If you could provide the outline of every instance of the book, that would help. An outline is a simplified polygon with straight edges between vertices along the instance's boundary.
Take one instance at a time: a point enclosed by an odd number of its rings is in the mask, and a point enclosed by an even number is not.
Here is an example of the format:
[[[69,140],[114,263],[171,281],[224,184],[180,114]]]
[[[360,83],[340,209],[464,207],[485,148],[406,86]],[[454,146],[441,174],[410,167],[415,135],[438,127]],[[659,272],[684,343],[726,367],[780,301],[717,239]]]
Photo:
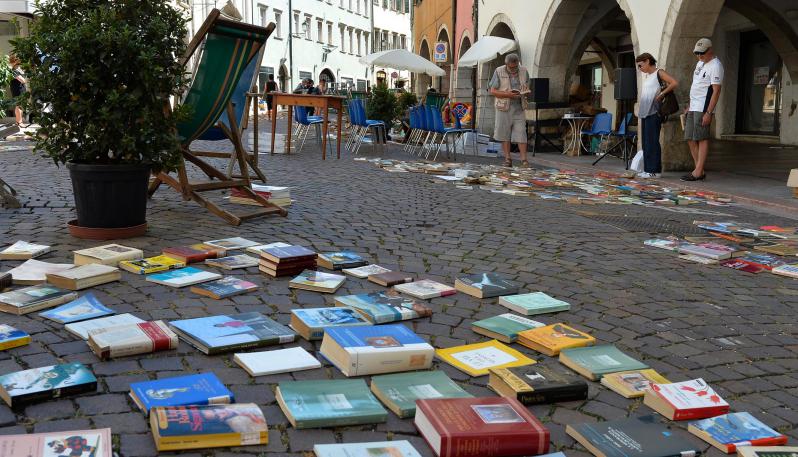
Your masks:
[[[210,355],[235,350],[253,348],[293,342],[297,335],[287,327],[260,313],[252,312],[234,315],[221,315],[183,320],[172,321],[168,324],[184,340],[204,353]]]
[[[673,432],[666,426],[657,422],[653,416],[643,416],[612,421],[572,424],[566,425],[566,433],[597,457],[693,457],[703,454],[701,450]]]
[[[214,280],[221,279],[222,275],[215,273],[202,270],[192,267],[186,267],[184,268],[147,275],[146,279],[147,281],[178,288]]]
[[[294,428],[299,429],[381,423],[387,421],[387,412],[369,390],[364,380],[360,379],[346,380],[334,379],[330,380],[288,381],[280,382],[276,390],[276,397],[278,404]]]
[[[224,386],[214,373],[202,373],[134,383],[130,384],[130,397],[142,412],[148,415],[150,410],[155,407],[217,404],[229,404],[235,401],[234,394]]]
[[[306,370],[317,368],[321,368],[321,363],[314,357],[304,349],[300,347],[289,348],[269,351],[242,353],[235,353],[233,360],[252,376],[260,376]]]
[[[782,446],[737,446],[737,457],[795,457],[796,453],[798,453],[798,447]]]
[[[402,293],[421,299],[427,299],[452,295],[458,292],[453,287],[427,279],[425,279],[407,283],[394,285],[394,289]]]
[[[489,368],[504,368],[534,364],[536,361],[527,357],[518,351],[495,340],[477,343],[436,350],[436,355],[442,360],[472,376],[481,376],[489,374]]]
[[[121,261],[141,259],[144,255],[142,250],[117,244],[109,244],[101,246],[74,251],[74,265],[79,266],[89,264],[100,264],[112,266],[117,266]]]
[[[261,244],[241,237],[231,237],[233,238],[228,238],[209,241],[204,242],[205,245],[222,249],[226,251],[246,249],[247,248],[260,245]]]
[[[211,246],[201,243],[195,245],[176,247],[172,247],[163,249],[162,254],[169,257],[176,259],[186,264],[201,262],[209,258],[214,258],[226,256],[226,250],[222,248]]]
[[[120,280],[121,276],[120,270],[116,267],[103,264],[85,264],[74,268],[60,272],[46,274],[46,281],[56,286],[71,290],[80,290],[98,285]]]
[[[224,404],[173,406],[157,406],[150,410],[150,425],[157,451],[165,451],[268,444],[268,430],[266,420],[260,408],[255,403],[241,403],[239,404]]]
[[[314,445],[313,451],[316,457],[422,457],[409,441],[403,440],[395,440],[391,441],[355,443],[331,444],[318,444]]]
[[[605,374],[626,371],[648,369],[647,365],[629,356],[621,351],[613,345],[599,345],[591,347],[582,347],[566,349],[560,352],[559,361],[580,374],[593,381],[600,380]]]
[[[570,304],[566,302],[556,299],[542,292],[535,292],[523,294],[503,296],[499,297],[499,304],[504,306],[511,310],[523,315],[534,315],[546,313],[551,313],[570,310]]]
[[[125,313],[116,315],[71,323],[65,324],[65,330],[74,335],[84,340],[88,340],[90,331],[98,329],[131,324],[141,323],[145,321],[129,313]]]
[[[680,246],[677,250],[680,254],[690,254],[715,260],[722,260],[741,255],[745,252],[743,249],[729,245],[710,242],[697,244],[685,243]]]
[[[95,297],[93,293],[89,293],[60,306],[38,314],[40,316],[62,324],[65,324],[87,320],[115,314],[115,311],[106,307]]]
[[[714,446],[727,454],[734,453],[738,446],[775,446],[787,444],[788,437],[777,432],[747,412],[735,412],[688,423],[688,431]]]
[[[644,396],[645,392],[649,389],[652,383],[671,383],[655,370],[651,369],[625,371],[605,374],[600,380],[601,384],[626,398],[638,398]]]
[[[325,329],[335,327],[345,327],[371,325],[371,323],[358,312],[355,309],[336,307],[296,309],[291,310],[291,328],[306,340],[318,340],[323,338]]]
[[[390,272],[391,270],[388,269],[375,264],[367,265],[355,268],[343,268],[342,271],[343,273],[362,279],[364,279],[371,275]]]
[[[372,376],[370,389],[377,398],[400,418],[414,417],[416,410],[416,400],[428,398],[453,398],[474,397],[451,380],[443,371],[418,371],[412,372]]]
[[[186,266],[185,262],[163,255],[140,259],[123,261],[119,263],[119,268],[135,274],[150,274],[173,269],[182,268]]]
[[[208,259],[204,261],[206,265],[222,268],[227,270],[231,270],[244,268],[257,267],[259,262],[258,259],[244,254],[239,255],[229,256],[214,259]]]
[[[217,300],[253,291],[259,288],[257,284],[231,276],[227,276],[217,280],[199,284],[190,287],[190,291],[198,294],[212,298]]]
[[[702,264],[706,265],[717,264],[718,260],[711,258],[695,254],[682,254],[677,257],[680,259]]]
[[[319,253],[317,261],[318,265],[325,268],[335,270],[341,270],[344,268],[354,268],[366,265],[367,263],[362,257],[355,253],[347,251],[339,251],[337,252],[333,252]]]
[[[300,264],[293,264],[283,267],[277,267],[272,264],[267,264],[262,260],[261,260],[258,267],[259,271],[269,276],[274,277],[295,276],[307,270],[312,270],[316,268],[315,260],[311,260]]]
[[[0,260],[23,260],[32,259],[53,251],[53,247],[48,245],[36,244],[20,240],[0,251]]]
[[[340,296],[335,297],[335,303],[339,306],[352,308],[356,310],[372,323],[379,324],[432,316],[432,310],[426,306],[410,298],[403,297],[394,291],[388,290],[386,291],[374,292],[363,294]]]
[[[585,400],[588,394],[588,386],[585,381],[568,370],[557,365],[545,366],[537,364],[518,367],[502,368],[493,368],[489,370],[489,378],[488,387],[503,397],[513,398],[526,405]]]
[[[51,432],[30,434],[8,435],[0,436],[0,449],[4,449],[3,457],[29,457],[33,456],[62,457],[69,456],[92,457],[113,457],[111,428],[103,428],[102,429],[71,431]]]
[[[4,291],[7,288],[11,287],[13,283],[13,279],[11,274],[8,272],[3,272],[5,273],[0,273],[0,292]]]
[[[644,404],[671,420],[685,420],[700,419],[717,416],[729,412],[729,404],[723,399],[702,379],[697,379],[673,383],[654,383],[644,394]]]
[[[644,243],[645,246],[654,247],[671,251],[676,251],[679,247],[684,242],[677,239],[666,238],[666,239],[657,238],[653,239],[645,240]]]
[[[5,350],[26,345],[30,343],[31,339],[30,335],[28,333],[6,324],[0,324],[0,350]]]
[[[786,263],[778,256],[770,254],[754,253],[750,252],[736,258],[757,266],[763,269],[770,270],[775,267],[783,265]]]
[[[369,281],[385,287],[389,287],[414,281],[414,277],[410,274],[394,271],[390,271],[382,273],[372,274],[367,277]]]
[[[743,259],[744,258],[730,258],[718,262],[719,265],[724,267],[731,268],[735,270],[742,271],[755,274],[761,272],[766,269],[756,264]]]
[[[387,324],[378,326],[340,327],[326,328],[320,349],[320,353],[346,376],[354,376],[426,369],[431,367],[435,350],[431,345],[402,324]]]
[[[781,256],[791,256],[798,255],[798,248],[797,246],[780,243],[771,244],[755,246],[754,249],[760,251]]]
[[[421,434],[438,457],[496,457],[544,454],[549,450],[550,432],[516,399],[499,397],[472,398],[423,399],[418,401],[414,423]]]
[[[798,278],[798,264],[787,264],[781,266],[775,267],[770,271],[774,274],[796,278]]]
[[[100,359],[105,359],[176,349],[178,344],[178,336],[170,330],[163,321],[152,321],[97,329],[89,332],[88,345]]]
[[[56,306],[77,298],[77,293],[69,290],[63,289],[47,284],[41,284],[11,291],[0,293],[0,311],[20,315]]]
[[[310,259],[315,260],[317,259],[317,253],[311,250],[301,246],[290,245],[283,247],[273,247],[264,249],[261,253],[261,257],[275,264],[286,263],[293,261],[308,260]]]
[[[0,396],[8,406],[16,408],[39,401],[73,395],[86,392],[97,391],[97,380],[90,370],[81,363],[65,364],[48,366],[13,372],[0,376]]]
[[[531,329],[546,326],[543,323],[510,313],[506,313],[497,316],[473,322],[471,328],[476,333],[484,335],[490,338],[496,339],[505,343],[512,343],[516,341],[519,332],[525,331]]]
[[[455,285],[456,289],[477,298],[488,298],[505,295],[517,294],[519,287],[518,283],[510,280],[499,274],[495,273],[483,273],[479,274],[460,275],[456,278]]]
[[[260,256],[264,250],[271,248],[280,247],[286,247],[291,246],[290,244],[281,242],[272,243],[261,245],[252,246],[245,249],[248,252]]]
[[[561,323],[546,326],[519,332],[517,339],[518,343],[549,356],[555,356],[565,349],[588,346],[595,343],[595,338],[588,334],[580,331]]]
[[[73,264],[58,264],[43,262],[31,259],[8,271],[11,275],[13,284],[18,285],[36,285],[46,282],[46,274],[61,272],[75,267]]]
[[[345,280],[345,276],[320,272],[312,270],[304,270],[301,274],[292,279],[287,287],[292,288],[327,293],[333,293],[342,285]]]

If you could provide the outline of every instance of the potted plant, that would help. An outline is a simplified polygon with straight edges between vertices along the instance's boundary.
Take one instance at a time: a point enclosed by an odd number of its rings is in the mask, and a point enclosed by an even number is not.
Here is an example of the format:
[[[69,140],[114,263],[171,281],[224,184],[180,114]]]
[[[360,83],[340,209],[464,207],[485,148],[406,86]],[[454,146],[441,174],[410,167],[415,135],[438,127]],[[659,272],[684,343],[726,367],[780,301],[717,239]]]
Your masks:
[[[29,36],[15,40],[13,45],[29,81],[25,107],[41,126],[34,138],[35,150],[51,158],[57,165],[66,164],[72,180],[78,219],[70,224],[78,227],[120,229],[146,226],[147,183],[151,171],[175,170],[180,162],[179,144],[175,134],[175,118],[168,108],[170,97],[178,95],[185,86],[185,71],[177,60],[185,51],[186,21],[179,11],[163,0],[36,0],[37,16],[31,26]]]
[[[9,116],[8,110],[13,110],[16,101],[10,96],[10,92],[8,89],[14,76],[8,55],[0,56],[0,114],[0,124],[4,124],[14,122],[13,116]]]
[[[392,93],[384,82],[374,85],[366,106],[368,119],[384,121],[386,129],[391,128],[395,114],[396,114],[397,102],[396,96]]]

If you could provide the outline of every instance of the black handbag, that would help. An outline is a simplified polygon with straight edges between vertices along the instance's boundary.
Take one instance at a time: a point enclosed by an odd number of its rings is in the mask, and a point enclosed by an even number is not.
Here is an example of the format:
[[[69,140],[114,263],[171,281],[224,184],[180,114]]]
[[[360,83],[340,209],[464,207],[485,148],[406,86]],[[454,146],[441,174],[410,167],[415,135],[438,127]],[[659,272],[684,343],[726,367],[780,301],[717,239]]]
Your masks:
[[[665,122],[669,116],[679,111],[679,105],[676,96],[673,92],[666,93],[659,105],[657,111],[660,117]],[[657,70],[657,77],[660,88],[663,90],[668,86],[659,76],[659,70]]]

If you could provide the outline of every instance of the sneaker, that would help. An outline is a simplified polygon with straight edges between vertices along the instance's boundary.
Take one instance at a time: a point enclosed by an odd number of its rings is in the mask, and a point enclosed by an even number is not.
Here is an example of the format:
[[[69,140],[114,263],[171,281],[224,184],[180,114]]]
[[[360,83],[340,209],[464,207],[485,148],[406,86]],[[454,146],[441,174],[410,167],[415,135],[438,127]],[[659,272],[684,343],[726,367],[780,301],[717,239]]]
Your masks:
[[[656,175],[651,173],[646,172],[642,172],[637,174],[637,177],[643,179],[648,179],[656,177]]]

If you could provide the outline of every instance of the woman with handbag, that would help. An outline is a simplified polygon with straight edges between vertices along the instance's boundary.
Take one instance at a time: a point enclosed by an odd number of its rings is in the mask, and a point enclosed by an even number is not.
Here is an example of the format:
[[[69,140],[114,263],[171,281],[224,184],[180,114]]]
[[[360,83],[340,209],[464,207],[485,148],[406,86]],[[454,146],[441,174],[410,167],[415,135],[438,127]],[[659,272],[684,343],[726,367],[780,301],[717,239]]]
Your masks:
[[[641,134],[644,159],[644,172],[637,175],[642,178],[658,178],[662,170],[661,155],[661,146],[659,141],[661,126],[668,116],[678,111],[678,103],[673,92],[678,85],[677,80],[665,71],[656,67],[656,61],[650,53],[643,53],[636,58],[637,67],[643,74],[643,80],[638,107],[638,116],[642,130]]]

